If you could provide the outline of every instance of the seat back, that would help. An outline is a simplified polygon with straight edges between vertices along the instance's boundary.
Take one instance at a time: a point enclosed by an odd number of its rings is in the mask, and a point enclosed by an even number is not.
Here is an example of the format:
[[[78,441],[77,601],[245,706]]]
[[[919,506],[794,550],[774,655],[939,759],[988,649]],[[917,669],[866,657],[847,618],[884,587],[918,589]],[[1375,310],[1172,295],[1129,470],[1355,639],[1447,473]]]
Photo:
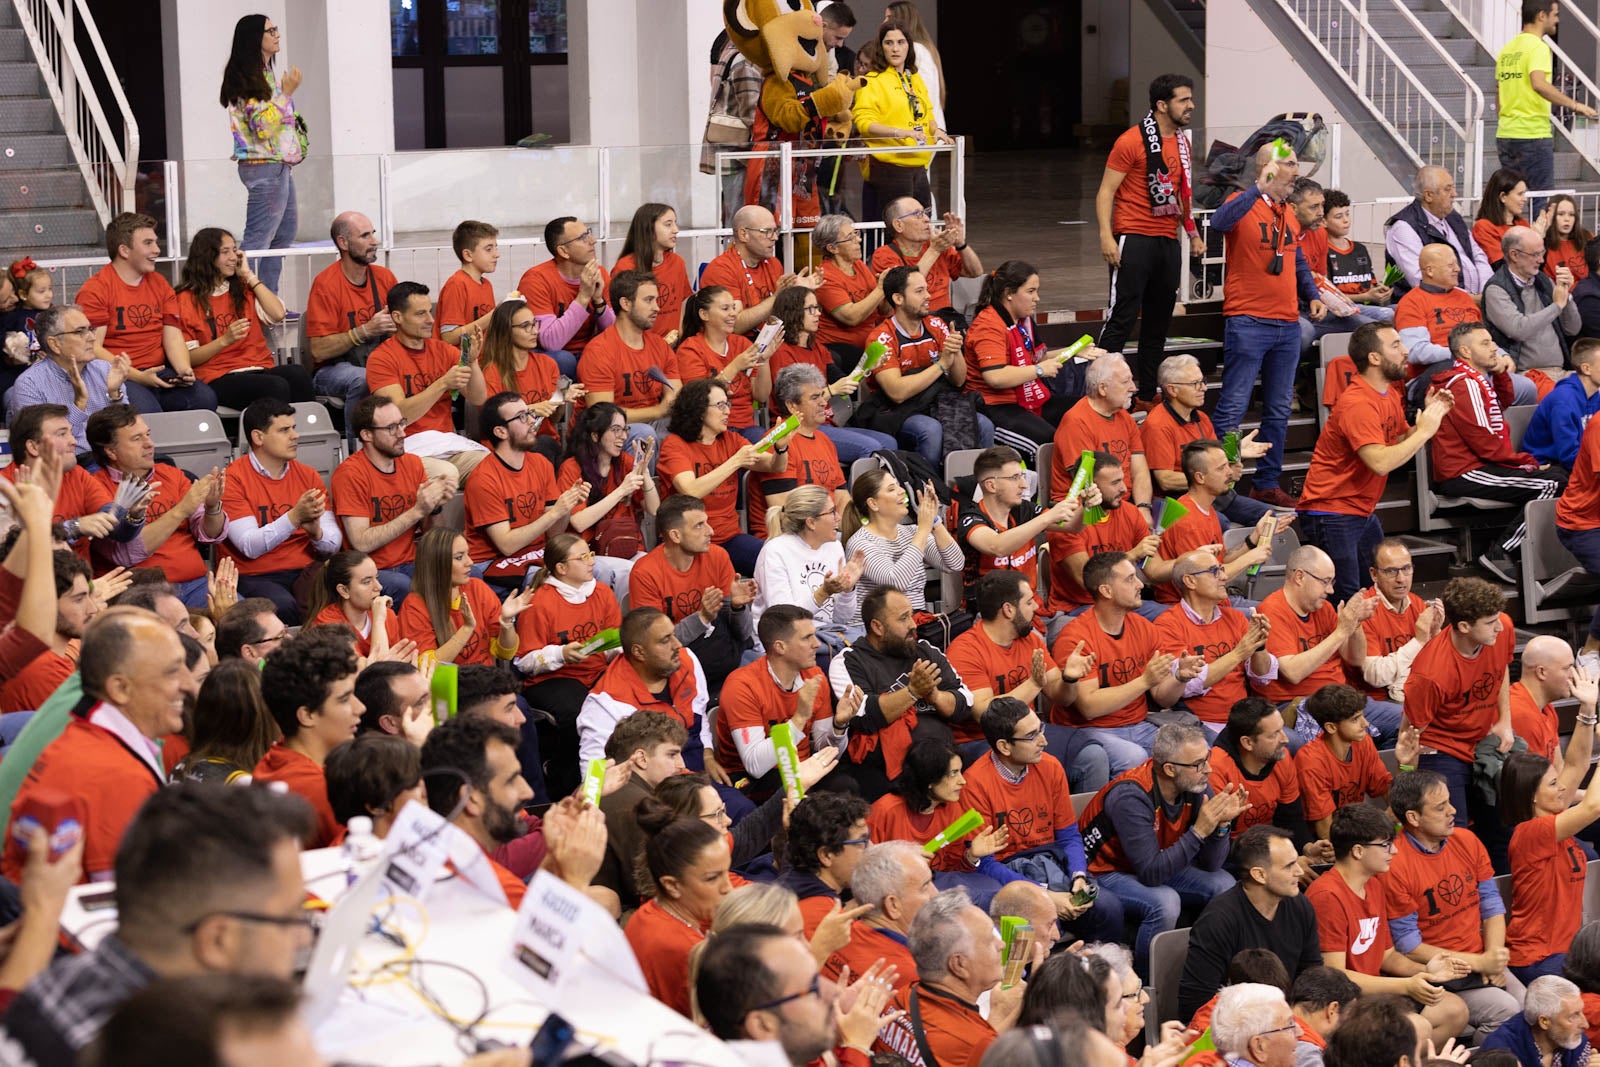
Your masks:
[[[1054,443],[1047,443],[1040,446],[1036,452],[1039,483],[1038,501],[1042,504],[1050,500],[1050,473],[1053,460]]]
[[[327,408],[319,402],[302,402],[293,404],[299,436],[299,460],[321,473],[325,480],[330,480],[334,470],[344,458],[343,436],[335,425]]]
[[[1147,1040],[1159,1041],[1160,1021],[1178,1019],[1179,988],[1190,936],[1190,929],[1186,927],[1160,933],[1151,941],[1150,960],[1150,983],[1152,988],[1151,1011],[1147,1012]]]
[[[220,416],[214,411],[196,410],[152,413],[143,416],[149,428],[156,451],[170,458],[174,465],[197,477],[203,476],[213,468],[225,469],[234,457],[234,448],[225,434]]]
[[[947,484],[953,484],[957,478],[969,476],[974,473],[976,459],[983,450],[977,449],[966,449],[949,452],[945,457],[944,464],[944,477]]]
[[[1523,437],[1536,409],[1534,405],[1517,405],[1505,410],[1503,414],[1510,434],[1510,441],[1512,448],[1520,451]]]
[[[1300,547],[1297,532],[1291,527],[1282,527],[1275,531],[1272,541],[1272,556],[1263,563],[1258,574],[1252,577],[1242,572],[1229,586],[1258,601],[1284,585],[1286,578],[1286,567],[1289,556]],[[1253,533],[1253,527],[1234,526],[1223,532],[1225,555],[1245,544]]]
[[[1575,611],[1587,613],[1589,609],[1568,595],[1555,604],[1546,604],[1553,596],[1552,584],[1576,573],[1583,573],[1583,567],[1560,542],[1556,529],[1555,518],[1558,499],[1528,501],[1523,507],[1526,535],[1522,547],[1520,571],[1520,587],[1524,619],[1529,625],[1572,618]],[[1586,575],[1582,584],[1589,586]]]
[[[1321,367],[1326,368],[1329,362],[1341,355],[1348,355],[1349,345],[1353,332],[1324,334],[1320,340],[1321,358]]]

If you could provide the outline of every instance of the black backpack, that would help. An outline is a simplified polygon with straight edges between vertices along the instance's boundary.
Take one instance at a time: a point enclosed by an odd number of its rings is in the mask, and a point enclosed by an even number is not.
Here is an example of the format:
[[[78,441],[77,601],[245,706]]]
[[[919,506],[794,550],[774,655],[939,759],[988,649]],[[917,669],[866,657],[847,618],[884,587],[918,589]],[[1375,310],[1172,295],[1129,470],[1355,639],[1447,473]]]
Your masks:
[[[939,473],[935,472],[926,459],[917,452],[902,450],[876,450],[871,455],[881,467],[891,473],[902,487],[906,488],[910,496],[910,513],[905,521],[914,525],[917,520],[917,506],[918,492],[925,483],[932,482],[941,504],[941,509],[947,512],[952,498],[952,490]]]

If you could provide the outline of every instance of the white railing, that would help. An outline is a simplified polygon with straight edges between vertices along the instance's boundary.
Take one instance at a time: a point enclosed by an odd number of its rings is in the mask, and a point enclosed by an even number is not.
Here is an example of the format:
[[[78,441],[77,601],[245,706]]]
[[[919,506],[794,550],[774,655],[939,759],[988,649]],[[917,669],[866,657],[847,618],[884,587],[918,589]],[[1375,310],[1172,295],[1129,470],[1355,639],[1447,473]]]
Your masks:
[[[134,210],[138,127],[85,0],[12,0],[20,21],[102,223],[108,223],[116,213]],[[115,136],[90,74],[97,74],[109,88],[122,129],[121,139]],[[79,39],[88,41],[98,68],[91,72],[78,48]]]
[[[1416,168],[1430,163],[1444,167],[1467,189],[1479,186],[1481,122],[1484,107],[1481,90],[1425,31],[1418,35],[1436,50],[1461,88],[1463,104],[1452,113],[1396,53],[1368,21],[1366,0],[1358,8],[1347,0],[1276,0],[1280,8],[1298,25],[1308,42],[1326,59],[1347,87],[1365,102],[1372,116],[1393,139]],[[1416,20],[1400,0],[1372,0],[1389,3],[1416,26]]]

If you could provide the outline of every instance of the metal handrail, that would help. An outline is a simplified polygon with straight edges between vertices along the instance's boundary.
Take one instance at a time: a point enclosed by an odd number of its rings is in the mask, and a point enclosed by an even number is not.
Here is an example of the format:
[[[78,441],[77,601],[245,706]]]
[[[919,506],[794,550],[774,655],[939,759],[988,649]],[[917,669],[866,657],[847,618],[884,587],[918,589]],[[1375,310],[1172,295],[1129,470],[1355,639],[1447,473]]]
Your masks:
[[[1278,4],[1351,91],[1355,93],[1416,167],[1437,163],[1451,169],[1445,158],[1429,158],[1448,151],[1440,134],[1451,134],[1459,144],[1462,183],[1474,176],[1478,122],[1483,98],[1461,68],[1446,56],[1446,61],[1468,87],[1463,116],[1452,115],[1371,26],[1364,11],[1346,0],[1276,0]],[[1326,43],[1313,25],[1323,22],[1337,28],[1340,18],[1355,34],[1344,33]],[[1319,14],[1338,16],[1310,22],[1301,9],[1314,6]],[[1478,106],[1477,116],[1471,112],[1474,99]]]
[[[1426,42],[1438,58],[1455,73],[1467,91],[1468,111],[1464,122],[1468,148],[1468,169],[1464,177],[1466,187],[1470,189],[1481,188],[1483,180],[1481,142],[1483,117],[1485,113],[1484,95],[1480,87],[1428,30],[1402,0],[1389,0],[1393,7],[1416,31],[1420,39]]]
[[[117,212],[134,210],[139,137],[137,124],[95,22],[84,0],[67,0],[71,7],[65,10],[60,0],[12,0],[14,7],[102,224],[107,224]],[[76,41],[80,35],[87,39],[122,120],[123,136],[118,143]]]

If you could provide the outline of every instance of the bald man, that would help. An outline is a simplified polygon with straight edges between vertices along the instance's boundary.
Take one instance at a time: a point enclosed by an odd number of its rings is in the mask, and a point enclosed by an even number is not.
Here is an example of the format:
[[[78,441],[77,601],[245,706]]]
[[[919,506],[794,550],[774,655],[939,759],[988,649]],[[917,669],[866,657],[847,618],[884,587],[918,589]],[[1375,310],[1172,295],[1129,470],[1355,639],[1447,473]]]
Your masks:
[[[1237,430],[1256,383],[1260,380],[1264,409],[1258,438],[1272,447],[1256,461],[1250,496],[1274,507],[1293,508],[1297,501],[1280,486],[1287,422],[1290,413],[1295,371],[1300,357],[1299,301],[1305,301],[1311,322],[1321,322],[1327,314],[1308,264],[1298,245],[1300,225],[1287,199],[1298,176],[1298,162],[1291,151],[1285,159],[1276,158],[1271,144],[1256,152],[1254,184],[1227,200],[1213,215],[1211,227],[1224,235],[1228,283],[1224,301],[1224,362],[1222,388],[1212,419],[1219,435]]]
[[[1053,950],[1061,935],[1056,905],[1048,891],[1036,883],[1025,880],[1017,880],[1003,885],[990,900],[989,913],[998,929],[1000,919],[1005,916],[1020,917],[1032,926],[1036,943],[1043,946],[1047,955]]]
[[[370,218],[358,212],[344,212],[334,218],[329,233],[339,254],[338,260],[319,273],[313,281],[306,305],[304,322],[315,366],[312,382],[318,394],[344,398],[347,412],[352,412],[369,391],[363,366],[367,355],[397,329],[386,303],[388,293],[398,280],[388,268],[377,263],[381,241]],[[351,436],[352,447],[359,445]]]
[[[1397,293],[1402,293],[1420,284],[1419,253],[1427,245],[1442,244],[1453,250],[1461,265],[1460,285],[1470,293],[1481,293],[1493,271],[1483,251],[1471,237],[1469,224],[1454,207],[1456,188],[1453,177],[1441,166],[1425,166],[1418,171],[1413,187],[1415,197],[1411,203],[1386,221],[1386,250],[1389,263],[1398,267],[1405,277],[1395,287]]]
[[[1276,658],[1264,648],[1271,625],[1266,616],[1254,613],[1249,618],[1231,605],[1225,572],[1215,553],[1197,549],[1178,558],[1172,567],[1171,582],[1181,595],[1179,604],[1163,613],[1155,624],[1161,647],[1198,653],[1206,662],[1205,669],[1187,683],[1182,698],[1185,707],[1199,718],[1209,740],[1214,742],[1228,722],[1231,707],[1246,696],[1246,678],[1252,686],[1263,686],[1278,677]]]
[[[1407,350],[1408,395],[1419,399],[1432,377],[1450,367],[1454,359],[1448,344],[1449,332],[1458,324],[1483,321],[1479,298],[1460,286],[1461,268],[1459,258],[1448,244],[1429,244],[1418,255],[1420,283],[1402,296],[1396,306],[1394,323]],[[1520,373],[1513,373],[1514,404],[1532,404],[1538,401],[1538,391],[1533,382]]]
[[[1529,752],[1549,759],[1565,787],[1576,788],[1588,767],[1593,747],[1597,697],[1600,691],[1595,674],[1576,662],[1571,646],[1556,636],[1542,635],[1530,639],[1521,656],[1521,679],[1509,687],[1513,733],[1527,742]],[[1574,696],[1579,701],[1578,720],[1564,755],[1560,749],[1558,714],[1552,703]]]
[[[1503,236],[1502,247],[1505,257],[1484,288],[1484,317],[1500,347],[1514,359],[1516,370],[1525,373],[1536,368],[1553,379],[1565,377],[1569,338],[1577,335],[1583,323],[1576,301],[1570,298],[1575,279],[1565,264],[1556,268],[1554,280],[1544,272],[1545,248],[1543,237],[1527,226],[1512,226]]]
[[[724,252],[708,263],[700,281],[700,289],[716,286],[727,288],[742,305],[736,321],[736,332],[749,334],[757,330],[771,314],[776,293],[796,284],[815,290],[822,279],[808,267],[797,274],[784,273],[782,264],[774,255],[780,229],[771,211],[759,205],[746,205],[734,214],[733,240]]]

